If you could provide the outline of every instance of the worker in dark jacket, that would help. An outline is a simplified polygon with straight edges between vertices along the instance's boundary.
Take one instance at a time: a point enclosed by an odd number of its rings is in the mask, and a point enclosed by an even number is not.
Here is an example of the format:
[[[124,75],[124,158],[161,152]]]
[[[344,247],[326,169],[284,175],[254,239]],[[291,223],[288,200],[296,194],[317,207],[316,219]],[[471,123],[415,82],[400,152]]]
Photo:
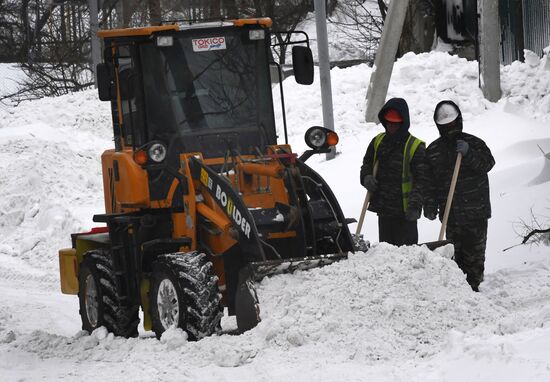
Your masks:
[[[459,267],[467,276],[467,281],[474,291],[478,291],[479,284],[483,281],[485,254],[487,234],[487,222],[491,215],[488,173],[494,165],[495,161],[490,150],[482,140],[472,135],[463,132],[462,116],[459,108],[454,102],[446,100],[438,103],[435,110],[434,119],[441,136],[426,148],[426,161],[428,169],[428,177],[430,181],[425,199],[424,216],[433,221],[439,212],[440,219],[443,215],[458,152],[463,156],[446,229],[446,238],[454,243],[455,251],[454,258]]]
[[[423,203],[421,187],[426,183],[422,179],[426,177],[424,156],[425,152],[425,143],[409,133],[409,110],[406,101],[401,98],[391,98],[381,109],[378,116],[381,123],[385,127],[385,132],[379,134],[370,142],[363,160],[360,175],[360,182],[370,192],[374,193],[368,209],[378,214],[379,241],[397,245],[409,245],[418,243],[417,221],[420,217]],[[374,164],[378,162],[377,176],[373,175]]]

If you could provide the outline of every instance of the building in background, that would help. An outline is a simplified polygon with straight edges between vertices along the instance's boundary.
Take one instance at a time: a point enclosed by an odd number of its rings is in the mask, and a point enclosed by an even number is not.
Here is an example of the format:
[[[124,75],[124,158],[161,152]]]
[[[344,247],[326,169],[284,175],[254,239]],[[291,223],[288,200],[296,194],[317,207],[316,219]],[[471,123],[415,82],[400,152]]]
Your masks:
[[[528,49],[540,56],[544,54],[543,50],[550,45],[550,0],[499,0],[499,16],[501,35],[501,43],[500,56],[502,64],[509,64],[516,60],[524,61],[524,49]],[[451,43],[457,47],[457,53],[472,60],[478,56],[476,51],[477,31],[477,2],[483,0],[436,0],[436,24],[437,34],[444,42]]]

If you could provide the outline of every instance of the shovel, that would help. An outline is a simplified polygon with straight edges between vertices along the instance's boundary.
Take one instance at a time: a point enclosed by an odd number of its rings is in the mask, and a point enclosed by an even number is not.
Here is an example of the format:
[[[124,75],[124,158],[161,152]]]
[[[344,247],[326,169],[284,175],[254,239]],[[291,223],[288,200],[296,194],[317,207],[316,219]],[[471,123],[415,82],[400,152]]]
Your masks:
[[[366,212],[372,198],[373,192],[368,191],[365,197],[362,209],[356,231],[355,235],[353,235],[353,239],[354,243],[356,249],[360,251],[364,251],[368,250],[370,246],[369,242],[364,240],[361,234],[361,232]],[[373,177],[376,178],[379,163],[377,160],[374,165],[373,172]]]
[[[373,192],[369,191],[368,191],[365,197],[361,213],[357,227],[355,235],[358,236],[360,235],[366,212],[371,199],[372,199]],[[377,161],[374,166],[373,171],[373,177],[376,178],[378,170],[378,166],[379,162]]]
[[[457,181],[462,159],[462,154],[458,152],[456,160],[449,190],[446,202],[445,209],[440,230],[438,241],[423,243],[425,245],[431,250],[452,243],[448,240],[444,240],[445,233],[448,220],[456,186]]]
[[[444,214],[438,240],[442,241],[445,234],[447,224],[451,206],[453,199],[454,193],[461,164],[462,154],[458,152],[457,156],[449,190],[446,203]]]

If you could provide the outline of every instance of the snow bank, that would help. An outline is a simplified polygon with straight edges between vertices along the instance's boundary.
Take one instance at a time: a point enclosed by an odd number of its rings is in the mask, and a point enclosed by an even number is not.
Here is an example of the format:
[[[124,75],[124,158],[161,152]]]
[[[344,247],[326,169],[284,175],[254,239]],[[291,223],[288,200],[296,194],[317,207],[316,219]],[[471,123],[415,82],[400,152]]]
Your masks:
[[[427,356],[439,352],[441,341],[451,328],[464,332],[483,327],[489,317],[494,321],[505,313],[480,294],[473,294],[465,281],[465,277],[453,261],[423,247],[396,247],[382,243],[365,253],[358,253],[349,259],[330,266],[289,276],[278,276],[263,281],[259,290],[259,295],[265,319],[257,329],[268,343],[281,347],[290,348],[302,346],[306,348],[303,352],[313,352],[327,356],[334,353],[345,359],[365,362]]]
[[[516,111],[527,117],[546,122],[550,121],[550,79],[550,70],[547,64],[549,59],[547,54],[541,59],[532,52],[526,56],[526,64],[516,61],[511,64],[502,68],[502,85],[503,95],[506,99],[507,109],[512,111]]]
[[[250,362],[267,352],[286,352],[291,350],[298,356],[310,356],[324,358],[336,357],[338,361],[375,362],[430,356],[440,351],[449,330],[485,332],[497,331],[496,322],[505,315],[505,311],[495,305],[482,294],[472,294],[463,274],[452,260],[422,247],[396,247],[382,243],[366,253],[359,253],[346,260],[318,269],[264,279],[258,286],[263,320],[257,327],[241,336],[224,335],[192,343],[187,342],[187,336],[179,329],[170,330],[158,341],[150,338],[128,339],[115,338],[101,327],[90,335],[80,332],[70,338],[38,331],[28,334],[18,335],[12,331],[1,331],[4,343],[44,357],[55,357],[109,361],[131,357],[136,348],[153,354],[159,352],[175,352],[194,362],[209,362],[222,366],[236,366]]]
[[[57,249],[70,246],[70,233],[81,230],[88,230],[91,225],[91,215],[103,211],[103,189],[99,157],[102,151],[111,145],[110,109],[107,104],[97,102],[96,92],[90,91],[56,98],[46,98],[38,101],[22,103],[19,107],[0,110],[0,193],[5,196],[0,199],[0,229],[2,233],[0,242],[0,277],[11,278],[28,278],[30,272],[12,259],[22,260],[33,269],[39,269],[32,276],[50,280],[57,279]]]
[[[550,121],[550,70],[545,69],[546,56],[535,66],[519,62],[503,67],[501,73],[501,82],[503,97],[498,105],[487,101],[478,86],[478,63],[442,52],[434,52],[417,54],[407,53],[396,62],[386,98],[403,97],[408,102],[411,120],[411,131],[422,136],[427,142],[437,138],[438,133],[433,122],[433,112],[438,101],[445,99],[451,99],[460,106],[465,122],[465,129],[469,130],[469,123],[488,110],[504,107],[505,112],[544,123]],[[372,135],[381,130],[380,126],[363,121],[366,107],[366,93],[372,69],[364,64],[344,69],[335,68],[331,72],[333,96],[335,129],[343,137],[359,137],[362,132]],[[308,127],[323,124],[320,92],[312,93],[311,89],[320,89],[319,75],[315,75],[315,81],[310,88],[296,84],[292,77],[284,81],[289,139],[298,149],[304,149],[303,136]],[[275,109],[278,122],[282,120],[280,108]],[[274,99],[278,102],[280,96],[274,91]],[[349,148],[340,146],[342,151]],[[282,137],[282,124],[279,128]]]
[[[23,81],[27,78],[24,73],[20,68],[18,64],[0,63],[0,96],[11,94],[18,90],[18,83]],[[6,108],[9,104],[9,102],[4,104],[0,103],[0,109]]]

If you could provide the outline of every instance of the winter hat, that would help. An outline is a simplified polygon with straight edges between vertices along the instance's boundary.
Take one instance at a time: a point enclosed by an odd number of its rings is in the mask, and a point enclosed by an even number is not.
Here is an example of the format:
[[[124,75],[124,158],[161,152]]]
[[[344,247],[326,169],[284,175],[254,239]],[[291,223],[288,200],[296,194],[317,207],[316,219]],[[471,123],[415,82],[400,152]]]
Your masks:
[[[386,113],[384,115],[384,119],[389,122],[400,123],[404,122],[402,117],[398,111],[392,108],[393,109],[388,109]]]
[[[446,124],[454,121],[459,116],[459,112],[456,107],[449,103],[443,103],[440,107],[436,109],[435,114],[435,119],[436,123],[441,125]]]

